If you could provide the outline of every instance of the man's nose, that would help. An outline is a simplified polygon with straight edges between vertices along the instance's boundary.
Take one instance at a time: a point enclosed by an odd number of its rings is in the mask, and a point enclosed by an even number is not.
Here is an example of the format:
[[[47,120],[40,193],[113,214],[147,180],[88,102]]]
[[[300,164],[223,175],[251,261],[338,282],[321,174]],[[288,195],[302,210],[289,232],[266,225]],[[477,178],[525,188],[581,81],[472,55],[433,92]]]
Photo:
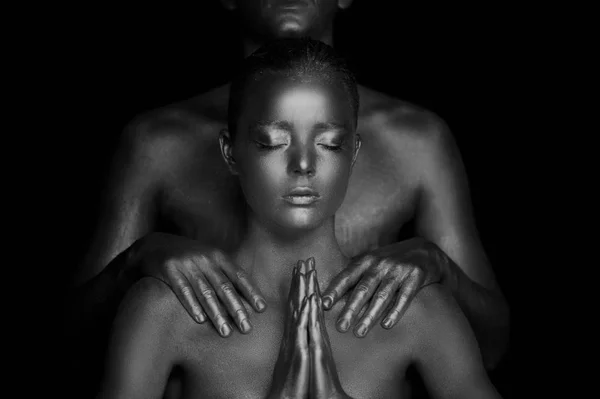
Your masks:
[[[315,156],[314,151],[306,146],[302,146],[302,148],[296,148],[292,151],[290,155],[290,159],[288,165],[288,172],[291,174],[300,175],[304,175],[313,176],[316,171],[316,154]]]

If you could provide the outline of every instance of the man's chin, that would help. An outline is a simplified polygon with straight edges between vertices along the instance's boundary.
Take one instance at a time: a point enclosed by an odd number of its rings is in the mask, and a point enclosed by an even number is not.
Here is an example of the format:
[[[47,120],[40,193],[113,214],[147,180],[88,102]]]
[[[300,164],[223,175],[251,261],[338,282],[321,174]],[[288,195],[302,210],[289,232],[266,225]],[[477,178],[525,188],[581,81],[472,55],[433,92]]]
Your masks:
[[[271,24],[271,31],[274,36],[278,38],[298,37],[309,36],[312,30],[314,23],[314,15],[300,15],[292,13],[275,17]]]
[[[277,32],[276,37],[280,39],[287,38],[299,38],[307,36],[309,36],[306,30],[302,29],[298,29],[294,27],[286,27],[282,29],[281,29]]]

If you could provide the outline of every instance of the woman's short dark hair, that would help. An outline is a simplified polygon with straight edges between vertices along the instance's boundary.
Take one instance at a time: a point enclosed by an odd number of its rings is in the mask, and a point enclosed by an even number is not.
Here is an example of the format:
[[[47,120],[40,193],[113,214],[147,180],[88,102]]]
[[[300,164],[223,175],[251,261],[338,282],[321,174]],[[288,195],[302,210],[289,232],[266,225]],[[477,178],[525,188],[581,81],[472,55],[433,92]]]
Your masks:
[[[332,47],[322,42],[309,38],[285,38],[269,42],[257,50],[244,60],[239,71],[230,88],[228,115],[228,124],[230,135],[235,135],[241,105],[245,89],[250,82],[265,74],[281,74],[292,77],[314,77],[333,82],[340,82],[348,93],[350,105],[353,109],[356,123],[358,116],[359,97],[356,80],[344,59],[338,55]]]

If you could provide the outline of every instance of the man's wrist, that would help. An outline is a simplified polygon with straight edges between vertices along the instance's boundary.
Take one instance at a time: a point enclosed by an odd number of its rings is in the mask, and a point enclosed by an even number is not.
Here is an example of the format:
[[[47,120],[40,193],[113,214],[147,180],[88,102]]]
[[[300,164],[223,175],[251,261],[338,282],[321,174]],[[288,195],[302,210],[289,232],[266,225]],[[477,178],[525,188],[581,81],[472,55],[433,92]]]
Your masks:
[[[453,293],[458,285],[458,274],[456,268],[456,266],[446,253],[437,245],[430,241],[426,240],[424,241],[429,254],[430,262],[434,262],[439,273],[440,283],[451,288]]]
[[[120,297],[125,294],[128,289],[135,281],[139,279],[138,272],[136,255],[140,244],[137,241],[114,258],[107,267],[106,269],[118,295]]]

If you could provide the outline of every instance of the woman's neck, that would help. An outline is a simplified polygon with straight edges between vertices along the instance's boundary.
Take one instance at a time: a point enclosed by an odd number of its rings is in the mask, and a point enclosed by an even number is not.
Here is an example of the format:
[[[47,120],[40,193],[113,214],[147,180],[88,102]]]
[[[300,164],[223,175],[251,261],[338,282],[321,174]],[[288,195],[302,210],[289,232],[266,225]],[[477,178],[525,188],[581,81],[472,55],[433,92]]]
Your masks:
[[[266,298],[273,300],[285,300],[288,294],[291,280],[293,267],[297,265],[298,260],[306,260],[312,256],[315,260],[315,265],[321,290],[325,289],[331,278],[345,267],[349,259],[342,253],[335,236],[334,218],[332,218],[316,229],[287,235],[264,226],[254,221],[249,221],[248,228],[246,236],[238,248],[233,257],[237,264],[248,273]]]

